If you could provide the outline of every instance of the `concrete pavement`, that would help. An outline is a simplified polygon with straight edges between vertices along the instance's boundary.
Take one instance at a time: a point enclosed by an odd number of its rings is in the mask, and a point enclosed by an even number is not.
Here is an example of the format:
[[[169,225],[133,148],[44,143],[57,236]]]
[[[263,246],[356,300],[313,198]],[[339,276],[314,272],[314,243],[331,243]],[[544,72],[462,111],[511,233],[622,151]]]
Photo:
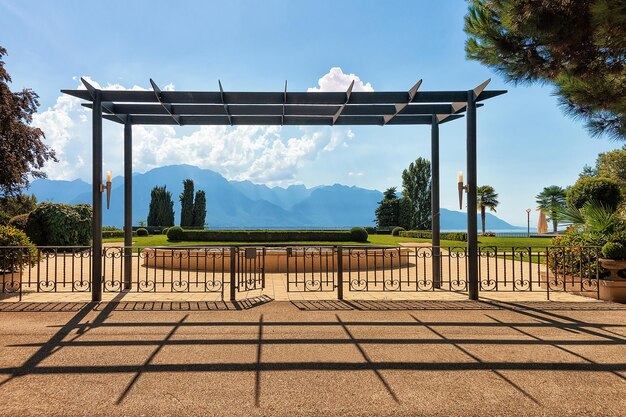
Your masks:
[[[0,415],[148,415],[347,415],[512,415],[516,416],[573,415],[621,416],[626,408],[626,307],[604,303],[424,301],[391,302],[381,301],[312,301],[274,302],[261,298],[246,305],[186,303],[19,304],[3,303],[0,309]]]

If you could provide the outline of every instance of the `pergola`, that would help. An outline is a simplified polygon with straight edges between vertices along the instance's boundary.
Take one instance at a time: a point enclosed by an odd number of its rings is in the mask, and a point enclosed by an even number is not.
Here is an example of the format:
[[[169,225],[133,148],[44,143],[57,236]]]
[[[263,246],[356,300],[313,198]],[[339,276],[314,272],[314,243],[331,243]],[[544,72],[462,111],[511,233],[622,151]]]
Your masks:
[[[132,269],[130,261],[132,248],[132,125],[313,125],[324,126],[347,125],[431,125],[432,209],[432,233],[433,259],[439,259],[440,247],[439,125],[466,116],[467,125],[466,134],[467,179],[468,285],[469,299],[478,300],[478,270],[477,214],[474,209],[477,199],[476,108],[482,106],[481,101],[506,93],[506,90],[485,90],[489,80],[472,89],[464,91],[420,91],[421,79],[409,91],[353,92],[354,80],[345,92],[287,92],[287,82],[283,92],[226,92],[219,81],[219,91],[163,91],[151,80],[152,91],[122,90],[100,90],[81,78],[86,89],[61,90],[66,94],[88,101],[82,105],[92,109],[93,117],[92,155],[93,171],[93,227],[92,254],[102,254],[102,118],[124,125],[124,237],[125,253],[124,276],[125,287],[130,289]],[[92,256],[92,301],[100,301],[102,294],[102,256]],[[440,262],[434,261],[432,265],[433,283],[440,282]]]

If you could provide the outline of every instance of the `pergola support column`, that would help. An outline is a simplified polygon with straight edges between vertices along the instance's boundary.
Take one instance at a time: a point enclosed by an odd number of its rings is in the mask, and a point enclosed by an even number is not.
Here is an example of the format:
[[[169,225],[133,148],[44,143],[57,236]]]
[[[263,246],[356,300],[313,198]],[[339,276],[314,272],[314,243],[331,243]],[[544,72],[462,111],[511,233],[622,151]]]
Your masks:
[[[103,256],[102,249],[102,173],[102,108],[101,91],[97,89],[93,91],[92,132],[92,208],[93,212],[92,217],[92,259],[91,278],[92,302],[100,302],[102,298],[102,260]]]
[[[467,230],[468,237],[467,248],[467,266],[468,294],[470,300],[478,300],[479,294],[478,242],[477,229],[477,147],[476,120],[476,96],[473,90],[467,91],[467,140],[466,144],[467,148],[466,154],[467,160]]]
[[[132,281],[132,125],[128,119],[124,126],[124,289],[131,289]]]
[[[431,168],[432,172],[431,191],[432,234],[432,278],[434,288],[441,288],[441,273],[440,250],[440,173],[439,160],[439,125],[437,115],[432,115],[431,132]]]

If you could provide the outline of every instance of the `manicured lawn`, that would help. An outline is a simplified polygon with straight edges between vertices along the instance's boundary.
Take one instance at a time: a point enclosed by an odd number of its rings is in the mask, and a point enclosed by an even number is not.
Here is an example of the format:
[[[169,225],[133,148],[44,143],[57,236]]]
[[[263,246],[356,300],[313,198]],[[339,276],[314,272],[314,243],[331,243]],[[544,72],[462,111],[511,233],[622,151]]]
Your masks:
[[[530,238],[508,237],[479,237],[479,246],[518,247],[522,247],[543,248],[551,245],[551,238]],[[175,246],[198,245],[218,245],[251,244],[244,242],[168,242],[165,235],[155,235],[146,237],[133,237],[133,246]],[[430,243],[430,239],[421,239],[400,237],[396,237],[389,235],[370,235],[368,244],[375,245],[384,245],[397,246],[401,243],[407,242]],[[307,245],[352,245],[363,244],[356,242],[285,242],[280,244]],[[441,240],[441,246],[448,247],[465,247],[467,243],[457,241],[445,240]],[[111,238],[103,240],[106,242],[122,243],[124,238]]]

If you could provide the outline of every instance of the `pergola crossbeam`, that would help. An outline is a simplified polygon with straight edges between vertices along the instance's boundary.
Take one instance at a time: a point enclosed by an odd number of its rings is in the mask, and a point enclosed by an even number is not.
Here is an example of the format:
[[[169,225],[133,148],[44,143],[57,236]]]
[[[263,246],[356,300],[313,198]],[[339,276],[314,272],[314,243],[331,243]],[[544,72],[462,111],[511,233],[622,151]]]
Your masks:
[[[396,103],[394,107],[394,112],[390,114],[383,115],[383,124],[387,124],[396,117],[399,113],[403,111],[413,99],[422,83],[421,79],[408,91],[408,101],[401,103]]]
[[[175,115],[172,109],[172,105],[164,101],[162,97],[162,92],[156,83],[150,78],[150,82],[156,97],[162,107],[178,125],[181,125],[180,120],[180,116]]]
[[[229,107],[225,100],[224,95],[224,91],[220,80],[218,80],[219,87],[220,91],[220,95],[223,107],[225,112],[229,123],[232,127],[233,123],[232,118],[229,111]]]
[[[352,81],[348,88],[346,92],[346,98],[344,104],[339,107],[339,108],[334,115],[332,121],[332,125],[334,125],[337,121],[346,107],[349,102],[352,91],[354,84],[354,80],[352,80]]]

